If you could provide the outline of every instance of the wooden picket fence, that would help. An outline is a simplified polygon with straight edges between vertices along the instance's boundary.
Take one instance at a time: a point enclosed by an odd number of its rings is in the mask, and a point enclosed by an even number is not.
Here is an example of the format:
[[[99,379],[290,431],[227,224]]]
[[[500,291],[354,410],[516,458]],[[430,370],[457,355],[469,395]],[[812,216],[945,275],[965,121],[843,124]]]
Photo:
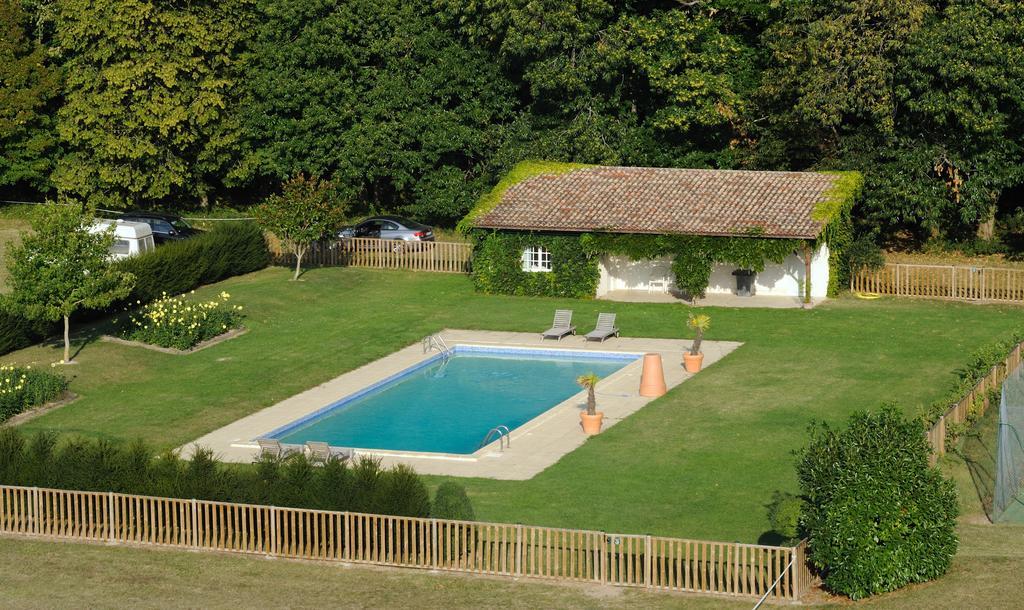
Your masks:
[[[367,238],[352,238],[315,242],[305,254],[302,261],[302,267],[333,266],[351,266],[371,268],[453,273],[467,273],[470,269],[473,247],[470,243],[436,241],[432,242],[412,242]],[[273,244],[272,249],[276,265],[294,266],[296,257],[292,254],[282,251],[279,244]]]
[[[950,407],[926,432],[927,439],[932,448],[931,463],[935,464],[938,458],[946,453],[947,429],[948,424],[961,424],[972,415],[982,417],[990,406],[990,391],[999,387],[1021,364],[1024,343],[1020,343],[1007,355],[1003,362],[992,367],[986,376],[980,379],[974,387],[955,404]]]
[[[864,270],[852,277],[850,287],[852,291],[909,297],[938,298],[972,301],[1024,302],[1024,269],[890,263],[876,271]]]
[[[128,543],[330,561],[336,561],[481,574],[585,582],[663,590],[760,597],[767,593],[770,599],[796,601],[809,589],[811,578],[806,559],[806,541],[795,547],[785,547],[701,541],[519,525],[363,514],[132,495],[0,485],[0,533],[114,543]]]

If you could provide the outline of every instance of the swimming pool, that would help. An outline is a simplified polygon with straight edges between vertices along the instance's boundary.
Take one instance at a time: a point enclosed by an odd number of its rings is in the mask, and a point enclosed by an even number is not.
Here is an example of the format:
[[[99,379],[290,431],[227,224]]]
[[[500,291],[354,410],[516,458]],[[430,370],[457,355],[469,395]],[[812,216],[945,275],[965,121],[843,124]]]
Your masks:
[[[531,350],[458,345],[447,363],[438,355],[322,408],[267,435],[282,442],[299,444],[309,441],[324,441],[334,446],[384,450],[460,454],[474,454],[489,430],[502,424],[512,431],[581,391],[575,380],[579,375],[592,372],[603,378],[610,375],[638,358],[640,354],[542,349]]]

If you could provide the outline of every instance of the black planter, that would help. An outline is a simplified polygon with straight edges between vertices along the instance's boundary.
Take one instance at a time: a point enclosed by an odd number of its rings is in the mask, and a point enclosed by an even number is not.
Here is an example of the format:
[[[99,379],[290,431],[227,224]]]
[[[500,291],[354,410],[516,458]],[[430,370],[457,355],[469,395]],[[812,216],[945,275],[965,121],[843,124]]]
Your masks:
[[[739,269],[732,272],[736,279],[736,292],[737,296],[747,297],[755,295],[755,283],[756,271]]]

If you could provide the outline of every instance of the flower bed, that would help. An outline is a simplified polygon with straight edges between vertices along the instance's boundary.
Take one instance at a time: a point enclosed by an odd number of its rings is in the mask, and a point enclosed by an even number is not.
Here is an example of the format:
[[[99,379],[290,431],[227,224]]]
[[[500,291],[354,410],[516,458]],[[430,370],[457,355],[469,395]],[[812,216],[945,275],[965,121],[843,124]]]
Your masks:
[[[0,423],[26,410],[55,400],[61,397],[67,389],[69,383],[62,375],[34,369],[30,366],[1,365],[0,370]]]
[[[128,323],[120,332],[121,338],[167,348],[187,350],[200,343],[241,327],[243,317],[241,305],[229,305],[230,294],[222,291],[215,300],[203,301],[194,301],[183,295],[172,297],[166,294],[130,315]]]

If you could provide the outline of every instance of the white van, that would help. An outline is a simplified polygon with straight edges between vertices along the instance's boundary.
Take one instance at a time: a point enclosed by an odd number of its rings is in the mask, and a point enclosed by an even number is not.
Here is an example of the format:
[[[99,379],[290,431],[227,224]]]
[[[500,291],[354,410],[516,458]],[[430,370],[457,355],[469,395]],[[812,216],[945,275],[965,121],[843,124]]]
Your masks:
[[[95,221],[89,231],[95,233],[107,231],[113,225],[115,240],[110,250],[110,259],[123,259],[156,249],[151,228],[147,223],[101,219]]]

